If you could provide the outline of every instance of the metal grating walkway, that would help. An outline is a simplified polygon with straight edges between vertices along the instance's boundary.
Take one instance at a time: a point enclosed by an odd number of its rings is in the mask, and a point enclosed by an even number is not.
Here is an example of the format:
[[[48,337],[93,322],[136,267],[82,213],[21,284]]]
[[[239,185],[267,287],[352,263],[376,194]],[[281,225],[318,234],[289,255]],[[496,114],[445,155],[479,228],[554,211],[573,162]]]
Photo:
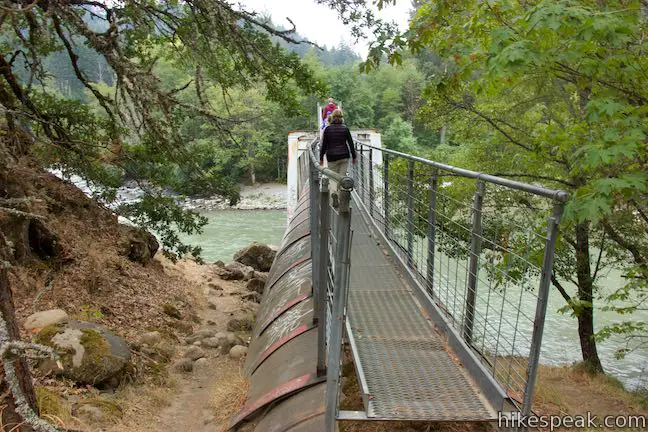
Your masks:
[[[444,342],[434,329],[432,324],[411,293],[409,285],[399,276],[394,263],[387,257],[371,234],[357,207],[353,205],[352,228],[353,232],[348,311],[348,318],[354,349],[354,360],[360,373],[361,388],[365,388],[368,393],[365,398],[368,417],[399,420],[458,421],[493,420],[496,415],[461,366],[446,349]]]

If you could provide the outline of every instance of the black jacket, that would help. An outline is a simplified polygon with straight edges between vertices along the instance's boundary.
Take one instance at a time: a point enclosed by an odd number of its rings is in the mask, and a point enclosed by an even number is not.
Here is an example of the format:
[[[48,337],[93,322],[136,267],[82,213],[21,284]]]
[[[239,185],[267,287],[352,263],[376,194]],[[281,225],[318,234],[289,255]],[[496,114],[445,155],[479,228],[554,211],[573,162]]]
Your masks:
[[[325,128],[324,130],[322,142],[320,150],[320,160],[323,160],[325,155],[329,162],[345,159],[350,157],[349,148],[353,159],[356,159],[356,154],[353,139],[349,130],[343,123],[333,123]]]

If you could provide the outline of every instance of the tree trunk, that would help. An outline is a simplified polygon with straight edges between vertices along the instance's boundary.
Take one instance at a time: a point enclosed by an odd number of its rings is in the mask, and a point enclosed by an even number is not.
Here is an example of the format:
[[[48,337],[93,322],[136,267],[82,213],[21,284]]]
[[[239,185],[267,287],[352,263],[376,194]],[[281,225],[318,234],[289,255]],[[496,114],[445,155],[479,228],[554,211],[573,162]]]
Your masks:
[[[578,321],[578,330],[583,360],[591,372],[603,372],[603,368],[598,355],[596,343],[594,339],[593,288],[593,280],[591,273],[589,247],[589,223],[585,222],[576,225],[576,269],[578,284],[578,297],[581,303],[578,309],[577,317]]]
[[[249,162],[249,166],[250,178],[252,186],[254,186],[256,182],[256,176],[254,162],[253,160],[254,156],[254,151],[252,147],[249,147],[248,150],[247,155]]]
[[[442,145],[446,144],[447,138],[447,131],[448,127],[449,126],[445,125],[441,128],[440,135],[440,145]]]
[[[21,432],[30,432],[34,430],[31,426],[25,423],[18,427],[24,421],[16,411],[16,406],[8,385],[5,380],[5,374],[2,362],[0,362],[0,395],[2,395],[2,401],[0,401],[1,413],[1,418],[3,430]],[[0,265],[0,310],[2,318],[6,323],[10,339],[19,339],[19,329],[16,321],[12,295],[9,285],[7,271],[4,266]],[[30,406],[37,412],[36,399],[31,377],[26,360],[22,357],[15,361],[14,365],[21,389]],[[1,265],[6,256],[5,252],[7,247],[1,237],[0,240],[0,263]]]

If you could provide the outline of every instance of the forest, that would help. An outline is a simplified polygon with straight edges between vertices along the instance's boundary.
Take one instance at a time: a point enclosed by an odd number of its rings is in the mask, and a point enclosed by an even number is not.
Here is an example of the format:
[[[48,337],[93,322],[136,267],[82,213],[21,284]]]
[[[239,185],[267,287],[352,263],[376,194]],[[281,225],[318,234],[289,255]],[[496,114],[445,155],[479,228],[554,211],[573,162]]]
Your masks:
[[[584,363],[594,372],[603,371],[596,343],[617,334],[627,342],[617,351],[620,357],[648,342],[648,323],[633,318],[633,312],[648,310],[648,4],[645,0],[411,1],[411,23],[404,32],[372,15],[371,7],[380,8],[395,0],[316,0],[338,12],[353,36],[372,40],[368,57],[362,60],[351,46],[319,47],[301,37],[298,29],[277,27],[270,19],[222,1],[145,1],[104,3],[89,1],[2,1],[0,10],[0,101],[3,135],[0,168],[13,156],[32,154],[43,168],[58,168],[82,177],[102,191],[97,198],[106,204],[115,199],[115,189],[132,180],[148,192],[141,201],[118,210],[137,224],[161,234],[163,248],[181,255],[195,250],[179,241],[177,231],[193,233],[205,222],[195,213],[178,207],[164,191],[197,196],[221,195],[236,203],[239,184],[284,180],[286,159],[286,137],[289,130],[315,129],[315,105],[329,97],[342,104],[348,126],[378,128],[385,147],[462,167],[566,190],[570,195],[562,225],[552,283],[564,299],[563,312],[576,317]],[[621,270],[625,283],[611,293],[600,294],[601,281],[609,268]],[[620,313],[618,323],[595,332],[595,313],[602,308]],[[0,195],[0,212],[18,211]],[[577,287],[574,292],[564,288],[567,280]]]

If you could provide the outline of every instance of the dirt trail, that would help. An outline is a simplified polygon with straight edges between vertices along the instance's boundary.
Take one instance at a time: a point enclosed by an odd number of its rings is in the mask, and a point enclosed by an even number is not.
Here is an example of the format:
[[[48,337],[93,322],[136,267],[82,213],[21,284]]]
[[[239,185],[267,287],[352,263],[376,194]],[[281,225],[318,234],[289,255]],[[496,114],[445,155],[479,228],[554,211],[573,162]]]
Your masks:
[[[199,432],[212,432],[226,430],[232,415],[236,413],[244,401],[247,389],[247,383],[242,373],[243,359],[233,359],[226,353],[221,353],[218,348],[210,348],[202,345],[206,357],[198,363],[194,362],[193,372],[180,372],[171,367],[169,369],[171,383],[166,391],[159,388],[149,392],[145,389],[136,390],[133,394],[126,396],[126,412],[120,423],[105,431],[114,432],[118,431],[145,432],[168,430]],[[251,318],[256,311],[257,304],[243,299],[249,292],[245,289],[245,281],[223,281],[213,273],[213,266],[199,265],[191,261],[184,260],[175,265],[165,265],[165,271],[181,274],[196,286],[200,291],[197,296],[202,307],[196,310],[202,322],[200,329],[207,329],[225,333],[229,319],[247,317]],[[179,346],[176,359],[180,359],[190,345]],[[249,338],[247,334],[240,332],[236,334],[247,344]]]

